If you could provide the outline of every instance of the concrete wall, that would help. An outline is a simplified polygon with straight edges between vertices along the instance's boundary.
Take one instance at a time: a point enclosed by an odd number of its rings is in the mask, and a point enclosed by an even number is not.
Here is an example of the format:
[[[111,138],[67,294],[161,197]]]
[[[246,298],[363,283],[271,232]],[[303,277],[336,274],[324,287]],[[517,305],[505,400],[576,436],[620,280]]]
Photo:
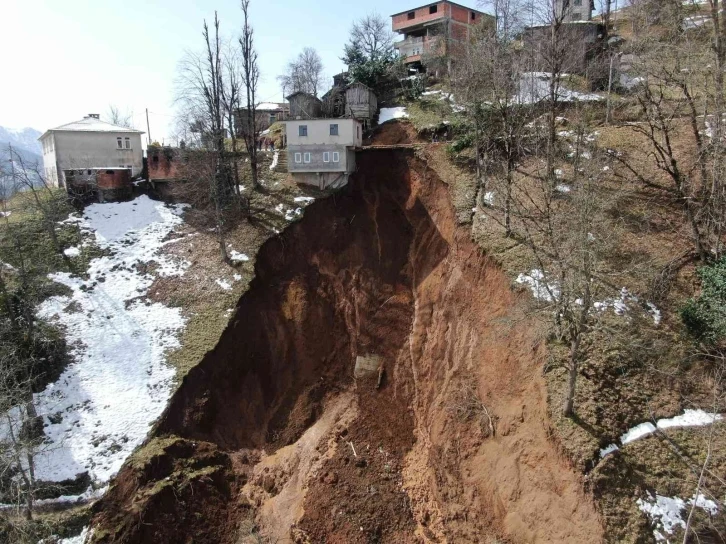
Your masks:
[[[140,133],[116,132],[55,131],[45,138],[53,137],[54,143],[54,156],[48,155],[44,157],[44,164],[47,168],[55,165],[57,172],[73,169],[130,167],[133,176],[141,174],[143,167],[143,153]],[[119,150],[117,142],[117,137],[121,138],[123,148]],[[129,138],[130,149],[126,149],[126,138]]]
[[[58,169],[54,137],[53,133],[50,133],[40,140],[43,152],[44,174],[48,184],[54,187],[58,187],[60,180],[63,177],[58,175],[59,170]]]
[[[362,146],[362,128],[360,123],[354,119],[319,119],[315,120],[298,120],[286,122],[286,133],[288,146],[299,145],[337,145],[357,147]],[[330,136],[330,124],[338,124],[338,136]],[[307,126],[307,136],[299,136],[299,127],[303,125]]]
[[[355,171],[355,151],[343,145],[320,144],[322,145],[288,145],[287,152],[287,158],[288,170],[291,173],[308,172],[346,172],[350,173]],[[334,152],[338,153],[339,162],[334,162]],[[325,153],[328,153],[328,162],[325,162]],[[305,162],[306,158],[306,154],[309,154],[309,162]],[[300,159],[299,163],[296,159]]]

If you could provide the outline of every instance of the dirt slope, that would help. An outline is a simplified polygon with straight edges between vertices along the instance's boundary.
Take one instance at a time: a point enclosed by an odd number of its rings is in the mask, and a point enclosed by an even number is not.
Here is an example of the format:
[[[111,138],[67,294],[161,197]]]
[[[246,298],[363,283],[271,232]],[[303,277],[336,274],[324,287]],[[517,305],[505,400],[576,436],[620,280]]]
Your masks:
[[[96,509],[97,540],[111,542],[485,542],[496,536],[516,542],[598,542],[603,538],[600,520],[580,481],[548,439],[545,388],[541,373],[545,354],[533,320],[524,315],[505,275],[469,241],[468,231],[457,227],[447,188],[412,152],[370,150],[359,155],[359,170],[345,190],[307,208],[303,219],[263,246],[257,260],[256,278],[238,304],[237,312],[217,347],[190,371],[155,430],[156,438],[120,472],[115,484]],[[352,377],[357,356],[380,357],[383,371],[357,380]],[[170,515],[184,520],[184,531],[170,523]]]

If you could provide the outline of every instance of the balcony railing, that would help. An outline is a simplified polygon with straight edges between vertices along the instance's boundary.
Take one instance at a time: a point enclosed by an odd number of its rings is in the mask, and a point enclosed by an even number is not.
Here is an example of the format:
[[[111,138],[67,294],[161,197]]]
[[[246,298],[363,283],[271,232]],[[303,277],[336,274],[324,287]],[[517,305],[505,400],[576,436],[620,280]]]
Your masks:
[[[395,43],[394,45],[399,52],[400,56],[405,57],[410,57],[420,55],[432,48],[433,43],[438,38],[434,37],[412,37]]]

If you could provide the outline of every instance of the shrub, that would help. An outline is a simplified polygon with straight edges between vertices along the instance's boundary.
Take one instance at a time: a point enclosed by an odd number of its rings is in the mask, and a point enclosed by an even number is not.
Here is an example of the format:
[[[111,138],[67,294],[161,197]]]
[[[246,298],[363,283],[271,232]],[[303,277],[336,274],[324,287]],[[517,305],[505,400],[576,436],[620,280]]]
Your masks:
[[[701,282],[701,293],[697,298],[688,300],[680,312],[683,321],[690,334],[700,341],[709,344],[716,344],[726,338],[726,257],[713,264],[699,268],[697,272]]]

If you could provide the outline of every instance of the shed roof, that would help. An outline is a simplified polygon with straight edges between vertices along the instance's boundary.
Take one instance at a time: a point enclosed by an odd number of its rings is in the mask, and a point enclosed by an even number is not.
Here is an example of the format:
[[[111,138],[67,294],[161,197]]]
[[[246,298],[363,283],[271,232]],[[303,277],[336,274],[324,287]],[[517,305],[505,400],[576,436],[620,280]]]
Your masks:
[[[297,91],[287,96],[286,99],[289,100],[294,97],[300,95],[305,95],[310,97],[318,101],[320,101],[320,99],[313,95],[312,94],[301,91]]]

